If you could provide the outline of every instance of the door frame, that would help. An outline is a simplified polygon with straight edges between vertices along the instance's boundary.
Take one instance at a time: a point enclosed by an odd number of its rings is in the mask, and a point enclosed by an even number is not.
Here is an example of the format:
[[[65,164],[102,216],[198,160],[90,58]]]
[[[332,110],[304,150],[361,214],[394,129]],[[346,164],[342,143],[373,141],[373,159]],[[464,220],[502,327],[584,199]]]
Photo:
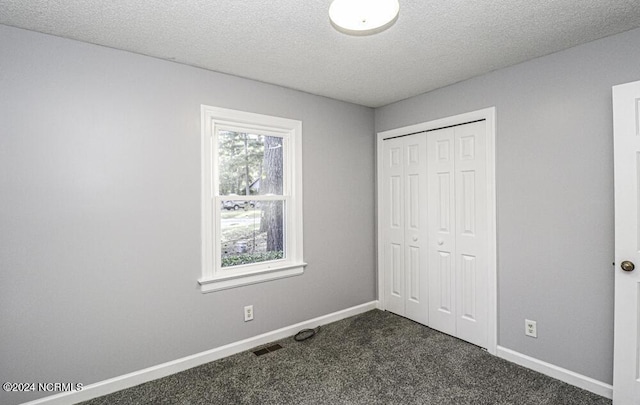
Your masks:
[[[377,247],[377,292],[380,309],[386,309],[384,294],[383,253],[383,236],[379,226],[379,220],[382,216],[382,193],[383,167],[381,163],[383,158],[383,147],[382,143],[385,139],[465,124],[475,121],[486,120],[486,131],[487,197],[488,241],[487,261],[488,267],[488,278],[487,289],[488,301],[487,328],[488,332],[487,351],[496,356],[497,342],[497,276],[496,193],[496,172],[495,168],[496,144],[496,107],[490,107],[483,109],[394,129],[378,132],[376,146],[377,150],[376,167],[376,194],[377,214],[376,219]]]

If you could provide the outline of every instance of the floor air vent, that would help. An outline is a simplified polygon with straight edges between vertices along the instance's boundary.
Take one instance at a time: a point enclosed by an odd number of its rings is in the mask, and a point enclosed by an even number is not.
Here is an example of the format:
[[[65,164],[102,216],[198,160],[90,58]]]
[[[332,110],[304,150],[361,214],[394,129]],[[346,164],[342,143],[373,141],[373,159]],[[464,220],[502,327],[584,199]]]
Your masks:
[[[270,352],[276,351],[277,350],[282,349],[282,346],[278,344],[276,344],[271,346],[254,351],[252,352],[257,356],[261,356]]]

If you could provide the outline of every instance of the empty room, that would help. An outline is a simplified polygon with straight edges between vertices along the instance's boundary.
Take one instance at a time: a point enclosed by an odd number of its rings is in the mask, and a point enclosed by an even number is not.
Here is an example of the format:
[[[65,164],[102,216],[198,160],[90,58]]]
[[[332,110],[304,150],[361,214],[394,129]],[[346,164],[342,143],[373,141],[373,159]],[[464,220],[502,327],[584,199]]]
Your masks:
[[[640,234],[640,6],[636,0],[474,1],[363,0],[267,1],[0,0],[0,363],[0,404],[605,404],[640,405]]]

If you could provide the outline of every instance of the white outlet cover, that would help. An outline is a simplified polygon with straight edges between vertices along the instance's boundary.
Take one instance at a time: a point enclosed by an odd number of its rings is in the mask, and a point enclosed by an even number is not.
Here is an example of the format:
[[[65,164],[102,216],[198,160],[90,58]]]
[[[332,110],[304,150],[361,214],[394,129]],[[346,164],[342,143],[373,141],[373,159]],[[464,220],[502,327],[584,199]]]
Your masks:
[[[249,305],[244,307],[244,320],[245,322],[250,321],[254,319],[253,305]]]
[[[537,338],[537,325],[536,321],[529,320],[525,319],[525,335],[532,337]]]

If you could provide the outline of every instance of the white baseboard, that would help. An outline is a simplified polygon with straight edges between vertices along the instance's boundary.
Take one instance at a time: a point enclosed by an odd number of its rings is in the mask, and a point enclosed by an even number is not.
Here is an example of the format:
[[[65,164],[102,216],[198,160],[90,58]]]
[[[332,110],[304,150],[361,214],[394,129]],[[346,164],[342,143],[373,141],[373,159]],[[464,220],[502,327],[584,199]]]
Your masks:
[[[613,392],[613,386],[594,379],[554,365],[523,354],[500,346],[498,346],[496,355],[501,358],[541,373],[564,382],[575,386],[612,400]]]
[[[313,328],[353,316],[378,308],[378,300],[366,303],[292,325],[240,341],[182,358],[86,386],[80,391],[61,393],[25,403],[22,405],[34,405],[38,404],[55,405],[67,405],[88,400],[170,375],[213,361],[248,350],[261,345],[293,335],[302,329]]]

